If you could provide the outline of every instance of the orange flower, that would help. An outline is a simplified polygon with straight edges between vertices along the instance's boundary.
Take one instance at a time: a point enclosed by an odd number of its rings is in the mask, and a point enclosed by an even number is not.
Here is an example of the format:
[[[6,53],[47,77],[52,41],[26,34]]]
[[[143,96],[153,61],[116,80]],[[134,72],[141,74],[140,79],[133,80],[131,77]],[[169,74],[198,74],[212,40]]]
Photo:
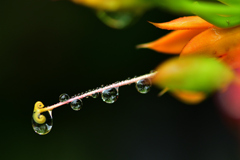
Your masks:
[[[189,17],[178,18],[178,19],[163,23],[151,23],[160,29],[174,30],[167,35],[162,37],[161,38],[149,43],[138,45],[137,48],[147,48],[155,50],[155,51],[170,54],[180,54],[180,58],[190,55],[195,56],[215,57],[226,64],[234,70],[235,69],[240,68],[240,26],[225,29],[219,28],[209,23],[201,18],[197,16],[187,16]],[[206,93],[197,91],[193,92],[190,90],[171,90],[174,96],[186,103],[194,104],[202,101],[206,97]],[[156,85],[164,87],[162,78],[173,73],[168,70],[179,63],[174,61],[174,63],[169,63],[161,65],[156,69],[162,73],[158,74],[153,80]],[[181,68],[183,66],[178,66],[178,74],[181,73],[181,74],[189,70]],[[184,82],[191,78],[195,78],[199,76],[188,77],[185,78]],[[179,76],[172,79],[175,81],[178,80]],[[168,71],[163,75],[162,71]],[[222,87],[218,89],[226,89],[226,87]],[[187,62],[184,66],[188,66]],[[165,82],[169,83],[169,79]],[[214,74],[214,71],[210,72]],[[193,81],[197,83],[197,80]],[[185,59],[183,62],[185,63]]]
[[[204,20],[197,16],[191,16],[187,17],[179,18],[170,22],[160,23],[151,23],[155,26],[162,29],[175,30],[167,35],[155,41],[137,46],[139,48],[149,48],[160,52],[172,54],[180,54],[181,57],[187,55],[202,55],[206,56],[215,57],[226,63],[228,65],[233,69],[240,68],[240,26],[224,29],[216,27]]]

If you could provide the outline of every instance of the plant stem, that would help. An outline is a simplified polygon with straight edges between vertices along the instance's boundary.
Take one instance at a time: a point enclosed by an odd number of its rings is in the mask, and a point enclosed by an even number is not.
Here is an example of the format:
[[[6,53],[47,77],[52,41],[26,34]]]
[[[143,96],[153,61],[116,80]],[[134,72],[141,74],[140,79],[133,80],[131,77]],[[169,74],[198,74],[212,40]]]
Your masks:
[[[135,83],[140,80],[148,78],[152,78],[156,73],[156,72],[147,74],[134,78],[127,80],[122,81],[117,83],[114,83],[98,89],[88,92],[79,96],[77,96],[73,98],[68,99],[67,101],[61,102],[58,103],[50,106],[44,107],[46,108],[39,109],[40,111],[40,113],[47,111],[49,111],[61,106],[69,103],[73,101],[78,99],[82,99],[86,97],[91,96],[92,94],[104,92],[102,91],[112,88],[116,88],[127,85],[134,83]]]

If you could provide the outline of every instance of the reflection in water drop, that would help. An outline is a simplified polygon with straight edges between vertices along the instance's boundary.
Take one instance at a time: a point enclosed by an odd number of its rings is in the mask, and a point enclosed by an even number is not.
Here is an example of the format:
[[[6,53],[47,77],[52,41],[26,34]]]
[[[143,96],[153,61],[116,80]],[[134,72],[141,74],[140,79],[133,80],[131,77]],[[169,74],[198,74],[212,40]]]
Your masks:
[[[76,111],[79,111],[82,107],[83,105],[82,100],[78,99],[75,100],[70,103],[72,104],[70,104],[72,109]]]
[[[152,84],[151,85],[151,80],[147,78],[145,79],[139,80],[136,84],[136,88],[138,91],[139,92],[143,94],[145,94],[149,92]]]
[[[53,122],[52,111],[49,111],[41,113],[41,115],[45,116],[46,120],[43,124],[36,123],[33,118],[32,116],[32,125],[33,129],[36,133],[40,135],[44,135],[50,132],[52,128],[53,124]]]
[[[130,25],[139,17],[140,13],[136,13],[132,11],[119,11],[115,12],[99,11],[97,14],[100,20],[101,20],[107,25],[113,28],[118,29],[122,29]]]
[[[99,95],[99,93],[95,93],[91,95],[93,98],[97,98]]]
[[[68,94],[64,93],[59,96],[59,101],[62,102],[67,101],[70,97]]]
[[[111,89],[104,90],[101,94],[102,100],[107,103],[111,104],[115,102],[118,98],[119,94],[118,88],[109,88]]]

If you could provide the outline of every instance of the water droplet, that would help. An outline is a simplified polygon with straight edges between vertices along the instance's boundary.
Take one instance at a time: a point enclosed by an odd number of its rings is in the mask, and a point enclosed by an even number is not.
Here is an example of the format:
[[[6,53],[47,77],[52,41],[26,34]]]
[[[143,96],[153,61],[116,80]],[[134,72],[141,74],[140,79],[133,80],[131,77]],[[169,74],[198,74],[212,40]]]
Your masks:
[[[154,73],[155,71],[156,70],[151,70],[150,73]]]
[[[91,95],[93,98],[97,98],[99,95],[99,93],[95,93]]]
[[[68,94],[64,93],[59,96],[59,101],[62,102],[66,101],[70,98]]]
[[[99,11],[97,15],[105,24],[113,28],[120,29],[124,28],[128,26],[137,20],[140,15],[141,14],[133,11],[121,11],[115,12]]]
[[[81,93],[78,93],[77,96],[81,96]]]
[[[79,111],[82,107],[83,105],[82,100],[78,99],[75,100],[70,103],[71,108],[76,111]]]
[[[129,77],[125,80],[131,80],[131,77]],[[131,85],[131,83],[127,84],[130,85]]]
[[[90,91],[87,91],[83,94],[86,94]],[[89,98],[89,96],[84,97],[87,98]]]
[[[111,89],[107,89],[102,92],[101,95],[103,101],[110,104],[114,103],[118,98],[119,94],[118,88],[109,88]]]
[[[104,88],[105,86],[106,85],[101,85],[101,88]]]
[[[138,91],[139,92],[143,94],[145,94],[149,92],[152,84],[151,85],[151,80],[147,78],[145,79],[140,80],[136,83],[136,87]]]
[[[34,121],[33,116],[32,117],[31,122],[32,120],[32,125],[33,129],[36,133],[40,135],[44,135],[50,132],[52,128],[53,124],[53,122],[52,111],[49,111],[41,113],[42,116],[45,116],[46,120],[43,124],[40,124]]]

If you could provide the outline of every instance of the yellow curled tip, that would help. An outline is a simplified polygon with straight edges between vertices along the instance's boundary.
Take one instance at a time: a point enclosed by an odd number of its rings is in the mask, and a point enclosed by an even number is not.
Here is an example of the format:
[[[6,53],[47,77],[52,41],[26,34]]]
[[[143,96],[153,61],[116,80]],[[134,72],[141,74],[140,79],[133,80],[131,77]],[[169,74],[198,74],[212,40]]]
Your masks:
[[[38,109],[42,109],[44,106],[44,105],[41,101],[37,101],[34,106],[34,111]]]
[[[33,117],[34,121],[39,124],[42,124],[46,122],[46,120],[45,116],[39,114],[42,112],[43,112],[44,108],[43,110],[44,105],[41,101],[37,101],[34,106]]]

